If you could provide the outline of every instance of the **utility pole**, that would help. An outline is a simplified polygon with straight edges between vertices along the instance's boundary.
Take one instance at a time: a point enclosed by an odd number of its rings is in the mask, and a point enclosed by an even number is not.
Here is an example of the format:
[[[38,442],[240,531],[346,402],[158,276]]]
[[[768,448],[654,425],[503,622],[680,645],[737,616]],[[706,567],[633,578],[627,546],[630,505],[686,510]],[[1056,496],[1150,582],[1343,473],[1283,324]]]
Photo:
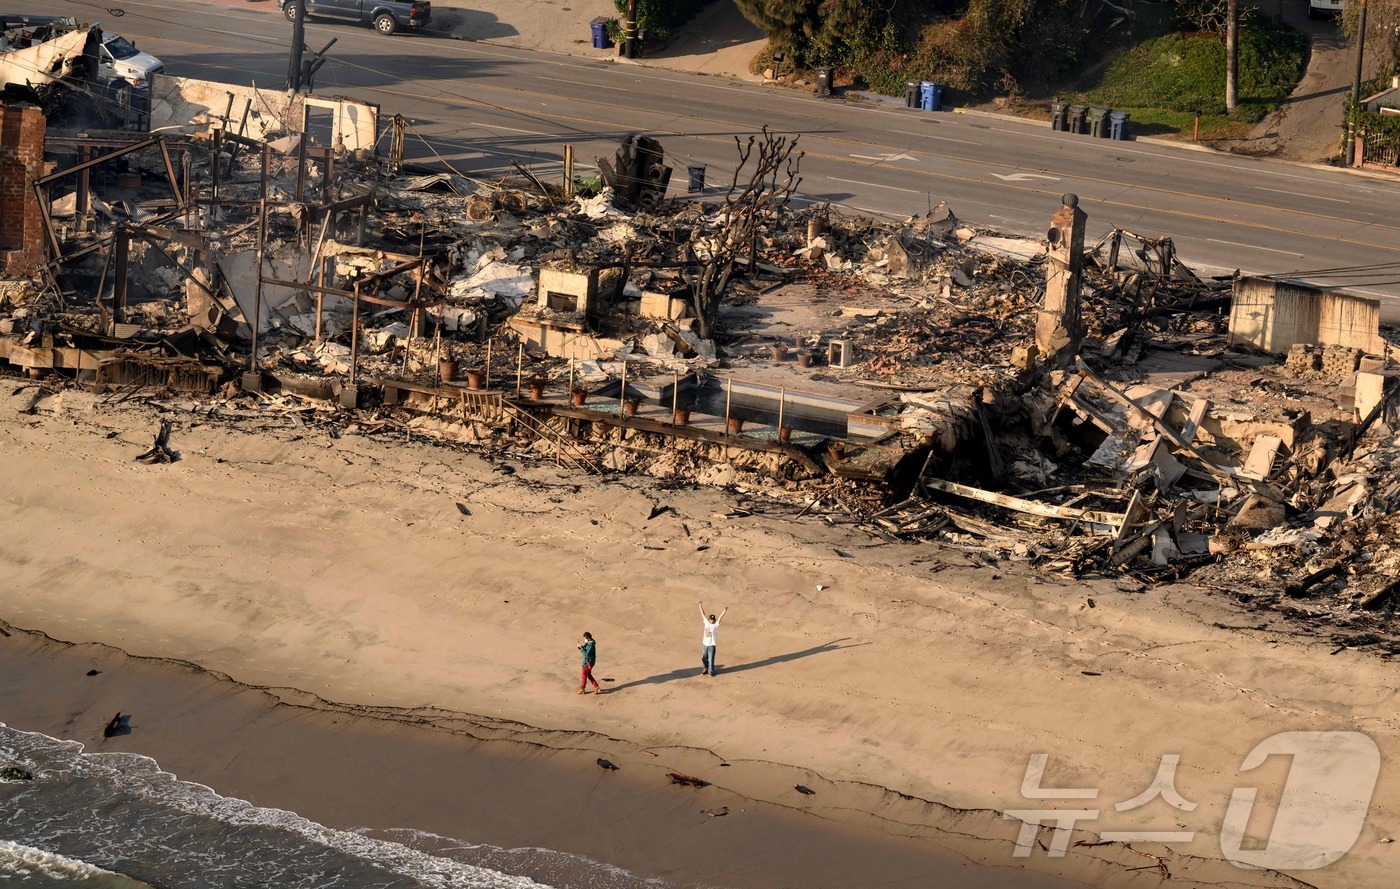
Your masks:
[[[1351,107],[1359,106],[1362,97],[1360,96],[1363,71],[1364,43],[1367,24],[1367,9],[1366,0],[1357,0],[1359,13],[1356,40],[1355,64],[1351,98]],[[1356,133],[1353,127],[1354,117],[1349,112],[1346,116],[1344,155],[1344,162],[1348,167],[1354,163]]]
[[[630,59],[636,58],[636,41],[638,28],[637,23],[637,0],[629,0],[627,17],[623,24],[624,38],[624,57]]]
[[[304,42],[305,0],[292,0],[294,13],[292,23],[292,33],[287,82],[287,90],[289,94],[294,94],[300,91],[303,85],[302,70],[302,57],[304,49]]]
[[[1236,111],[1238,104],[1239,17],[1238,0],[1229,0],[1227,10],[1226,57],[1226,89],[1225,102],[1227,114],[1232,114]]]

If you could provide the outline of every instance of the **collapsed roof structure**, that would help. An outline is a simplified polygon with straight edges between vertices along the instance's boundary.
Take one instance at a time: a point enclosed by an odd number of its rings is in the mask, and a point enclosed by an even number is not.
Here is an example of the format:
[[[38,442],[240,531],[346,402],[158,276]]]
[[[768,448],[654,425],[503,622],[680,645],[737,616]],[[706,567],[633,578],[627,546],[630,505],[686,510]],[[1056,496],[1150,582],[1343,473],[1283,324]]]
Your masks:
[[[12,100],[1,107],[0,368],[27,375],[35,387],[83,386],[181,411],[265,412],[335,429],[398,431],[555,460],[579,473],[631,471],[764,493],[735,509],[787,512],[860,527],[882,542],[928,540],[1066,575],[1114,574],[1133,585],[1191,578],[1265,605],[1367,634],[1399,603],[1392,518],[1400,496],[1393,346],[1374,301],[1267,278],[1200,279],[1176,257],[1170,238],[1115,229],[1097,244],[1085,244],[1085,212],[1067,195],[1043,241],[1009,237],[961,222],[945,204],[897,224],[787,204],[794,178],[757,187],[768,200],[738,205],[746,178],[698,197],[668,197],[664,146],[652,139],[625,141],[598,181],[547,182],[527,169],[495,182],[402,163],[411,126],[367,103],[155,75],[139,132],[53,127],[42,106]],[[701,274],[740,218],[745,224],[713,313],[700,296]]]

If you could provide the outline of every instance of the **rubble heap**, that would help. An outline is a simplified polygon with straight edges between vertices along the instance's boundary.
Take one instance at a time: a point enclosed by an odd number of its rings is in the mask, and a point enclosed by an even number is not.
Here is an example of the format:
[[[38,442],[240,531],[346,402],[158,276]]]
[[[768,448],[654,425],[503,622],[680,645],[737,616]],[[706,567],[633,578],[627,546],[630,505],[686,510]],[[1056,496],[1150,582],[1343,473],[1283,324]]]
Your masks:
[[[379,157],[344,131],[322,146],[296,120],[322,100],[308,96],[303,107],[259,118],[256,139],[238,123],[234,103],[185,135],[47,132],[47,170],[24,184],[40,208],[38,272],[0,281],[0,364],[46,387],[81,385],[232,419],[273,412],[342,431],[407,433],[551,459],[582,473],[624,470],[767,492],[771,508],[856,526],[889,543],[926,540],[1077,577],[1114,575],[1130,586],[1191,578],[1262,606],[1371,633],[1394,611],[1398,553],[1390,540],[1400,481],[1392,347],[1373,301],[1262,279],[1200,279],[1177,259],[1170,240],[1118,230],[1084,247],[1084,214],[1067,195],[1047,242],[1017,238],[963,224],[945,204],[897,223],[839,214],[827,206],[760,205],[712,318],[696,284],[736,209],[706,197],[665,199],[664,149],[655,139],[627,140],[594,188],[544,182],[530,170],[488,182]]]

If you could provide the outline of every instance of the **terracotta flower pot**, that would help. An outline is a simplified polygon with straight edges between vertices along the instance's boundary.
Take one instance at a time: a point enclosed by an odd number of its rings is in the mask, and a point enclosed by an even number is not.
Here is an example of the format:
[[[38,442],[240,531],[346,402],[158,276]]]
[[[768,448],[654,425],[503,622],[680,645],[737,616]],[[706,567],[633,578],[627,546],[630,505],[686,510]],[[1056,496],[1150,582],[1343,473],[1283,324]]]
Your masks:
[[[793,429],[788,426],[781,426],[778,431],[778,440],[783,443],[789,443]]]
[[[730,434],[737,434],[741,432],[744,424],[744,420],[740,418],[732,417],[727,420],[727,432]]]
[[[813,363],[813,353],[807,350],[801,350],[796,353],[797,361],[798,366],[802,368],[810,368]]]
[[[574,388],[570,394],[570,402],[573,406],[580,407],[585,405],[589,392],[585,389]]]
[[[628,398],[623,401],[623,410],[624,416],[631,417],[635,415],[641,403],[639,399]]]
[[[456,377],[457,364],[454,359],[447,358],[438,360],[438,371],[440,379],[444,383],[452,381]]]
[[[786,360],[788,357],[788,349],[786,345],[781,343],[776,343],[770,346],[771,354],[774,361],[779,362]]]
[[[691,412],[691,408],[677,408],[674,412],[674,424],[678,426],[685,426],[689,423]]]
[[[485,375],[483,371],[479,370],[469,370],[465,372],[468,388],[472,390],[479,390],[483,388],[485,380]]]

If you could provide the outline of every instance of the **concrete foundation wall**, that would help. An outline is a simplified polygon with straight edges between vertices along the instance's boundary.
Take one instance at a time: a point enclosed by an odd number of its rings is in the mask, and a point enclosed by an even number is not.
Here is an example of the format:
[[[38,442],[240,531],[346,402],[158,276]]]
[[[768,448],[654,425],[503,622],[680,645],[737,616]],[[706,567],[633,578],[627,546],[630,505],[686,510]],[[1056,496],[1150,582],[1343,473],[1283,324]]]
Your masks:
[[[223,126],[223,117],[228,116],[228,131],[257,140],[264,140],[271,134],[293,134],[301,131],[306,110],[330,113],[330,146],[350,151],[373,150],[377,139],[378,105],[341,98],[326,98],[313,96],[289,98],[283,91],[158,74],[152,80],[150,132],[190,135],[211,133],[214,128]],[[311,129],[310,133],[318,139],[328,138],[323,130]]]
[[[845,437],[850,414],[866,406],[863,402],[749,381],[724,378],[710,378],[697,394],[696,406],[705,412],[718,417],[725,417],[727,404],[729,415],[749,422],[771,425],[777,424],[780,405],[784,424],[798,430],[836,437]]]
[[[331,147],[337,150],[351,151],[374,150],[378,134],[378,105],[346,99],[331,99],[309,96],[304,101],[309,114],[313,108],[330,112],[332,117]],[[309,129],[308,134],[315,134],[315,129]]]
[[[302,318],[310,312],[314,312],[315,300],[309,291],[269,284],[263,285],[260,304],[257,298],[257,251],[252,248],[219,256],[216,262],[237,304],[237,312],[231,314],[240,327],[240,335],[246,338],[252,334],[246,326],[256,304],[258,308],[259,331],[265,333],[273,327],[289,323],[303,334],[314,327],[314,316]],[[298,250],[270,251],[264,258],[263,276],[280,280],[309,280],[310,258]],[[351,302],[339,296],[327,296],[324,307],[327,314]]]
[[[288,133],[298,131],[302,117],[300,100],[289,100],[285,92],[246,86],[157,74],[152,77],[150,132],[178,134],[206,134],[221,125],[224,114],[229,116],[229,131],[260,140],[272,133]],[[246,115],[246,123],[241,133],[239,128]]]
[[[623,344],[621,340],[596,336],[584,330],[550,323],[542,323],[517,316],[511,319],[509,323],[525,341],[527,348],[545,353],[555,358],[578,360],[600,360],[613,358],[615,350],[621,348]]]
[[[1241,278],[1235,285],[1229,327],[1231,343],[1250,345],[1269,352],[1284,354],[1296,343],[1345,346],[1378,355],[1383,347],[1379,334],[1380,306],[1375,300],[1262,278]]]

